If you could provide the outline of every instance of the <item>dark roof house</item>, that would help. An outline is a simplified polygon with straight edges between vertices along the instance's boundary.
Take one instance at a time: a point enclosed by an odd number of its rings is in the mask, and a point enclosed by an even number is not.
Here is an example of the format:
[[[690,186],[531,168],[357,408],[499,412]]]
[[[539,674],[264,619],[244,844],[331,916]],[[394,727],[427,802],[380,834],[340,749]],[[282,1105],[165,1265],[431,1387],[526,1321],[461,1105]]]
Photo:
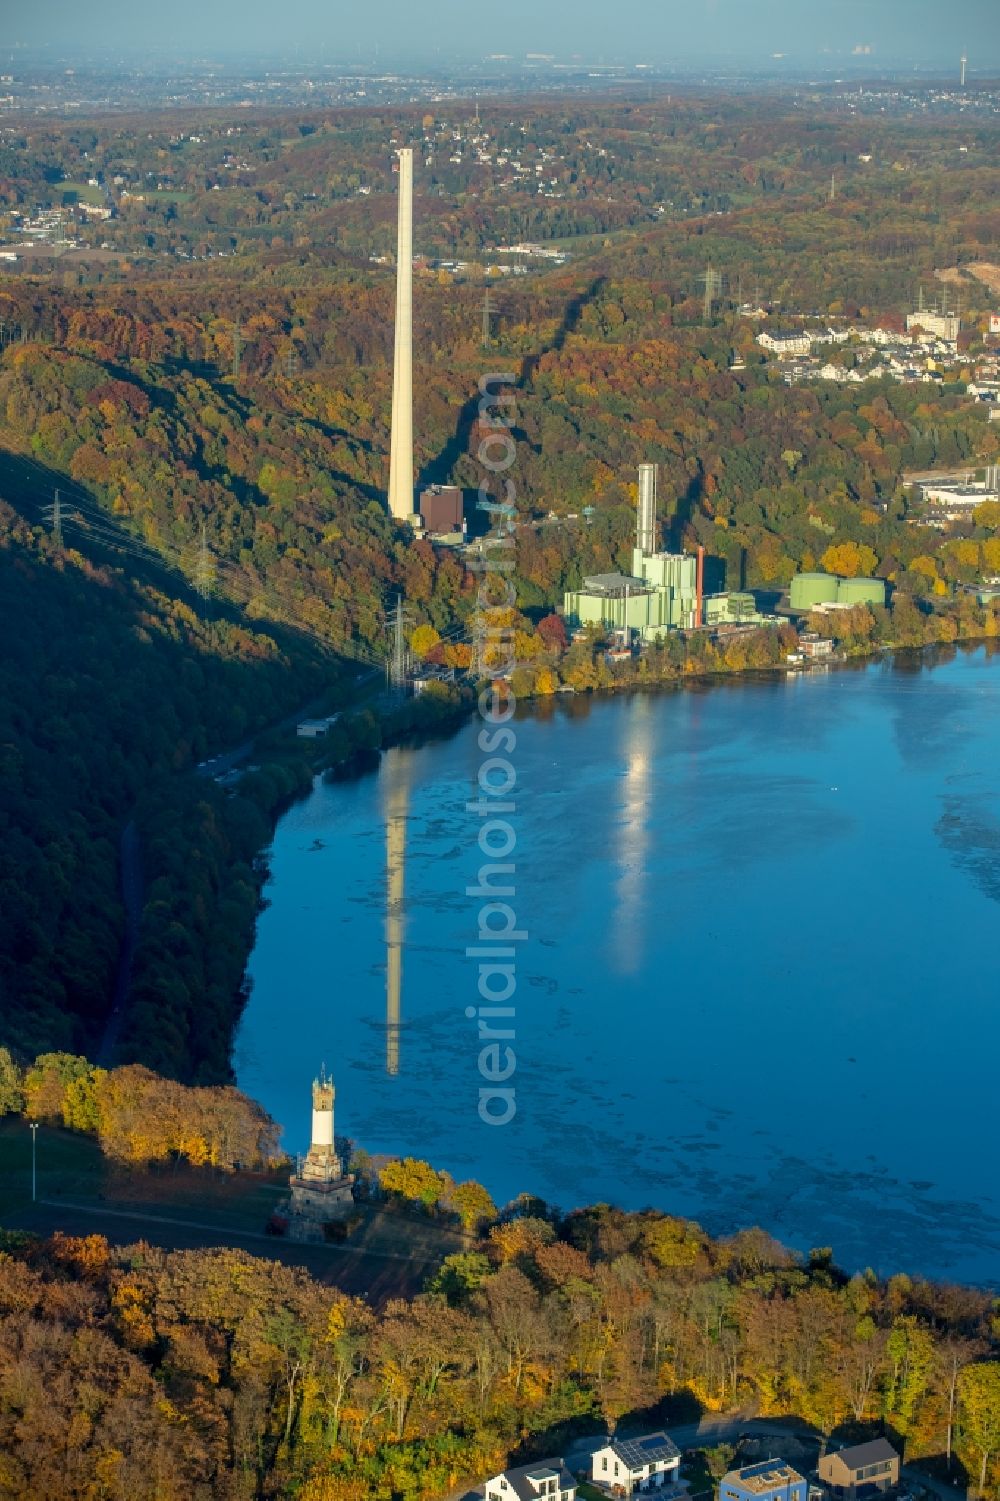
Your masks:
[[[835,1496],[847,1498],[852,1501],[893,1489],[899,1484],[900,1458],[897,1452],[885,1438],[881,1438],[829,1453],[820,1459],[818,1469],[819,1478]]]
[[[595,1449],[591,1457],[591,1478],[596,1485],[613,1493],[632,1495],[634,1491],[668,1488],[674,1495],[680,1494],[679,1478],[680,1450],[665,1432],[659,1431],[631,1438],[611,1437]]]
[[[509,1469],[486,1481],[484,1485],[484,1494],[488,1501],[538,1501],[540,1497],[551,1501],[574,1501],[577,1483],[560,1456]]]

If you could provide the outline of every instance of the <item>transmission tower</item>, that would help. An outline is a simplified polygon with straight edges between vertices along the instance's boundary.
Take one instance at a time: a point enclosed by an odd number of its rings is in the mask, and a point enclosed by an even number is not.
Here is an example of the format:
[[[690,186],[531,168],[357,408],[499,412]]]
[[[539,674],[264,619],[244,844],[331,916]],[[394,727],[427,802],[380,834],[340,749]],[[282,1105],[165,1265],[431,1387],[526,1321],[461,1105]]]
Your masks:
[[[722,275],[709,264],[699,279],[704,282],[705,286],[703,306],[703,317],[706,324],[711,322],[713,302],[720,293],[722,285]]]
[[[297,372],[298,368],[298,355],[294,345],[291,345],[286,355],[285,368],[286,379],[291,380]]]
[[[61,503],[59,490],[55,489],[52,510],[52,538],[54,546],[61,550],[63,546]]]
[[[832,172],[828,197],[830,202],[834,202],[836,195],[836,187],[835,172]]]
[[[390,627],[392,634],[392,647],[391,656],[387,664],[387,674],[390,685],[398,692],[402,692],[406,685],[410,666],[409,653],[406,636],[406,628],[409,623],[409,615],[404,608],[401,595],[399,596],[390,618]]]
[[[211,555],[207,546],[206,527],[203,522],[201,526],[198,557],[195,568],[195,584],[204,606],[206,610],[214,578],[214,569]]]
[[[239,381],[243,348],[248,334],[252,335],[253,330],[244,330],[238,323],[234,323],[233,332],[232,377],[234,384]]]
[[[492,303],[491,288],[487,285],[484,292],[482,315],[482,348],[488,348],[492,339],[492,318],[498,311]]]

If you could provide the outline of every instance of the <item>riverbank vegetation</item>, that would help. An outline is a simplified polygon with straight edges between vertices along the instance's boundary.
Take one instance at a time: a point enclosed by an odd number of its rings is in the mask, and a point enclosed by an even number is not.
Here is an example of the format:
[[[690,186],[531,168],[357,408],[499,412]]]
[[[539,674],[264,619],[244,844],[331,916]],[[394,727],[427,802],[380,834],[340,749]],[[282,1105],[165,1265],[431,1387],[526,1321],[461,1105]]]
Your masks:
[[[168,1501],[200,1496],[237,1501],[295,1495],[309,1501],[430,1501],[497,1471],[506,1461],[562,1452],[574,1433],[601,1432],[608,1423],[689,1421],[703,1411],[747,1410],[793,1418],[838,1441],[886,1431],[911,1463],[925,1462],[992,1499],[998,1494],[997,1396],[1000,1385],[1000,1319],[994,1297],[970,1289],[838,1271],[829,1249],[797,1257],[757,1229],[714,1241],[692,1223],[652,1211],[628,1215],[604,1205],[560,1217],[536,1202],[511,1207],[474,1247],[449,1257],[423,1294],[376,1309],[280,1264],[230,1250],[167,1252],[146,1244],[114,1249],[99,1236],[6,1237],[0,1260],[0,1489],[12,1497]]]
[[[209,1166],[226,1172],[272,1166],[282,1159],[278,1146],[280,1129],[255,1101],[230,1086],[188,1087],[136,1064],[107,1069],[92,1065],[85,1057],[64,1053],[44,1053],[23,1069],[8,1049],[0,1046],[0,1115],[18,1114],[31,1121],[57,1125],[94,1136],[108,1159],[137,1167],[185,1160],[194,1167]]]

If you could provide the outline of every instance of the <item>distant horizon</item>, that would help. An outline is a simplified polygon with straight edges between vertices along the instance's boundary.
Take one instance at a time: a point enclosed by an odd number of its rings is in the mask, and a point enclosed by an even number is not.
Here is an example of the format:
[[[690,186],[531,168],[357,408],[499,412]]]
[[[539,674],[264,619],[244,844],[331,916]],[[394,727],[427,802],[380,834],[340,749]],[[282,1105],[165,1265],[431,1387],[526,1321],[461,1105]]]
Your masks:
[[[543,64],[667,68],[732,67],[757,71],[774,63],[793,68],[931,69],[946,77],[965,52],[970,76],[1000,70],[1000,31],[995,0],[957,0],[945,10],[933,0],[658,0],[616,0],[613,10],[601,0],[549,0],[541,7],[528,0],[510,0],[503,14],[471,14],[459,0],[434,0],[419,10],[401,0],[383,0],[376,18],[330,0],[286,0],[278,19],[267,0],[218,0],[210,7],[180,0],[157,12],[141,12],[125,0],[104,0],[83,12],[68,0],[40,0],[0,23],[0,60],[36,53],[62,60],[111,54],[123,60],[164,55],[191,63],[270,57],[285,60],[307,51],[309,66],[383,66],[404,71],[484,63],[504,54],[512,66],[523,66],[534,53]]]
[[[411,81],[424,87],[411,98],[415,106],[436,98],[445,103],[488,97],[494,86],[499,95],[559,92],[598,93],[610,87],[626,98],[633,87],[637,97],[648,97],[649,88],[714,88],[743,84],[770,89],[862,85],[959,87],[960,58],[903,60],[885,57],[825,54],[810,58],[784,54],[757,58],[692,57],[668,63],[629,64],[604,58],[470,57],[403,59],[386,56],[303,60],[300,48],[283,53],[269,48],[183,52],[163,45],[149,48],[21,49],[12,53],[0,47],[0,69],[13,75],[108,76],[135,74],[137,80],[191,75],[229,79],[272,77],[332,84],[342,79]],[[1000,89],[1000,58],[991,68],[967,60],[965,90]],[[440,95],[426,93],[429,86],[448,90]]]

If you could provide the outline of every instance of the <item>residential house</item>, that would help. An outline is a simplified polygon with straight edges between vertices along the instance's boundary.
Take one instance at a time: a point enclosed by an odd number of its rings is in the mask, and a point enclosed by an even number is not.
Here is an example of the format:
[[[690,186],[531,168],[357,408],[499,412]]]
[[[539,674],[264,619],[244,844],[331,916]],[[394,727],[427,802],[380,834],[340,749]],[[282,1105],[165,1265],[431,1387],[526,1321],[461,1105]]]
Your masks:
[[[572,1474],[568,1471],[562,1458],[557,1457],[506,1470],[486,1481],[484,1485],[485,1501],[546,1501],[575,1501],[577,1486]]]
[[[853,1501],[893,1490],[898,1486],[900,1473],[900,1456],[884,1437],[829,1453],[820,1458],[818,1469],[819,1478],[835,1497]]]
[[[592,1455],[591,1478],[596,1485],[613,1493],[631,1496],[635,1491],[644,1492],[669,1487],[677,1489],[680,1473],[680,1451],[667,1434],[661,1431],[633,1439],[611,1438]]]
[[[756,336],[756,342],[762,347],[778,355],[804,355],[809,353],[812,341],[808,333],[801,330],[772,330],[765,329]]]
[[[927,309],[919,309],[908,314],[906,318],[906,328],[908,332],[914,329],[922,330],[925,334],[932,335],[947,342],[956,342],[962,323],[958,315],[932,311]]]
[[[772,1458],[727,1473],[720,1482],[719,1495],[720,1501],[808,1501],[808,1481],[781,1458]]]

